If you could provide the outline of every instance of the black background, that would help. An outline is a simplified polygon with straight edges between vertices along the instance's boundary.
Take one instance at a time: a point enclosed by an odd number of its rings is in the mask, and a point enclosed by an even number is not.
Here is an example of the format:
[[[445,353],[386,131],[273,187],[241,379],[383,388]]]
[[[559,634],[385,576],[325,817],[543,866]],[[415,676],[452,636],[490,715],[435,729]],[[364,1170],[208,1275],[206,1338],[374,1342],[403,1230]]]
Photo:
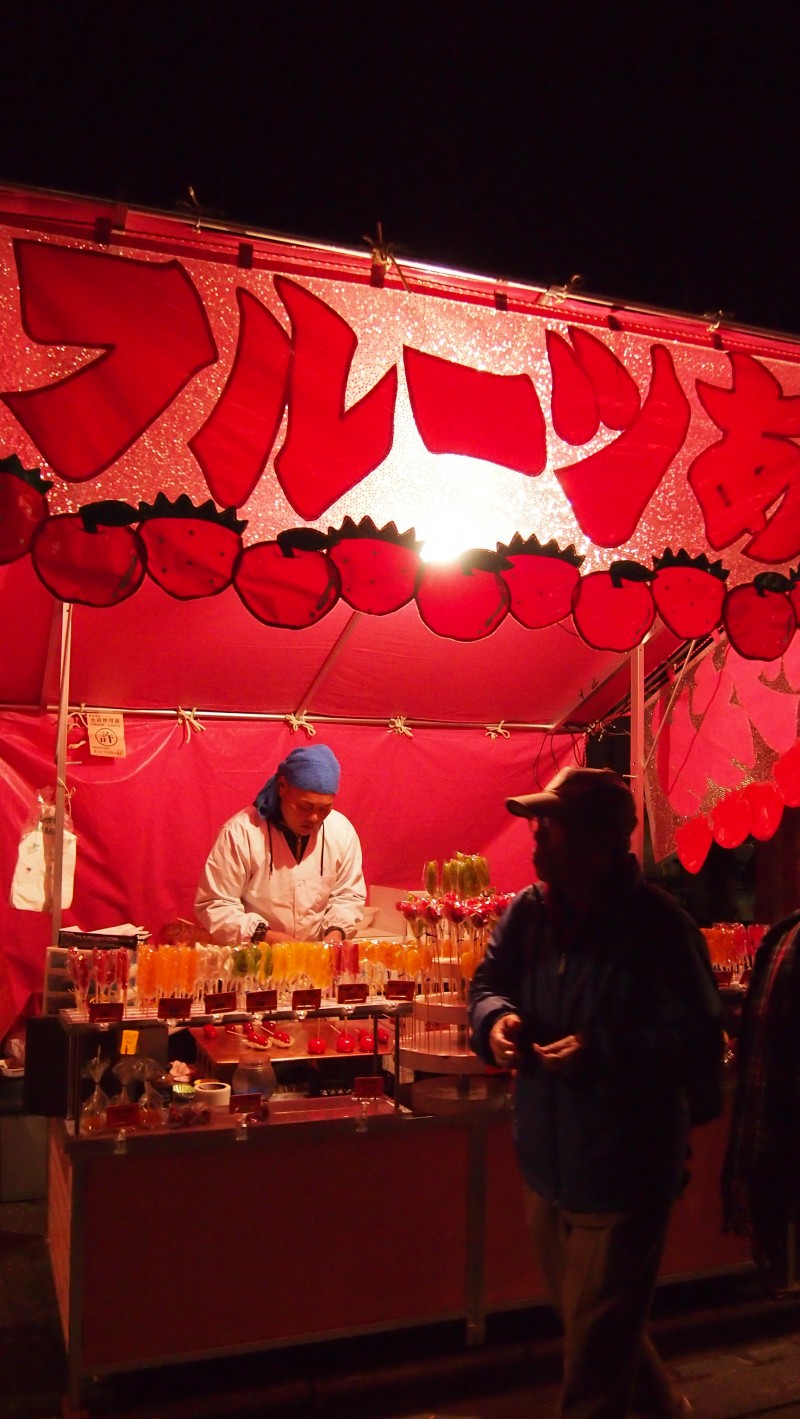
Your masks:
[[[355,247],[382,222],[384,236],[415,259],[543,285],[562,284],[579,272],[589,293],[700,314],[722,311],[741,323],[800,334],[800,273],[797,260],[800,87],[797,6],[657,3],[535,4],[341,0],[247,3],[36,4],[4,11],[0,180],[171,209],[193,189],[200,204],[249,227]]]

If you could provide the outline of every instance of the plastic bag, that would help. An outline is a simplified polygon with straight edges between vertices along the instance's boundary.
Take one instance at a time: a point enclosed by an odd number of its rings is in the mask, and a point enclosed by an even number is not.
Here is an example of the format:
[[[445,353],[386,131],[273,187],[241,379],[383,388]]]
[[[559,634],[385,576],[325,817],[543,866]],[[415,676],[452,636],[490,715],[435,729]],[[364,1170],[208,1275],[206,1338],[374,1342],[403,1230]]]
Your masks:
[[[55,835],[55,790],[50,786],[39,791],[35,806],[22,831],[10,894],[11,905],[17,909],[42,912],[52,911],[53,875],[56,842]],[[77,839],[73,831],[68,802],[65,806],[63,844],[61,909],[67,908],[72,904]]]

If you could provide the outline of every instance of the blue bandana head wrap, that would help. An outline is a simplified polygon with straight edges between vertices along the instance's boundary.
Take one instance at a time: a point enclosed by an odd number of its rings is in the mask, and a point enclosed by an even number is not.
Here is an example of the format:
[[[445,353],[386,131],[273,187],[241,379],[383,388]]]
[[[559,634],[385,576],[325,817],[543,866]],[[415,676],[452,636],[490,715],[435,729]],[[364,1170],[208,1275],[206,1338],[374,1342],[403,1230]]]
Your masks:
[[[297,747],[282,761],[256,797],[254,805],[263,820],[275,815],[279,803],[278,778],[283,776],[294,786],[312,792],[323,794],[336,794],[339,788],[340,776],[340,766],[332,751],[325,744]]]

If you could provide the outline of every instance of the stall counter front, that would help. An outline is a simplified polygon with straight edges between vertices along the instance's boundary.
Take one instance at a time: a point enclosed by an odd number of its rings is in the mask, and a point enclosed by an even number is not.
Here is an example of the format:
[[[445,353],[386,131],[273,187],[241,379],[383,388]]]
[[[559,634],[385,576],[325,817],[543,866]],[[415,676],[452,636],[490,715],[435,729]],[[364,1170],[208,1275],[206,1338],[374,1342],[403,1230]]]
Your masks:
[[[470,1248],[475,1229],[469,1218],[472,1135],[464,1126],[412,1115],[384,1100],[344,1099],[272,1100],[267,1121],[246,1126],[237,1114],[167,1134],[74,1138],[70,1124],[52,1123],[48,1230],[53,1272],[69,1362],[70,1402],[78,1403],[87,1376],[442,1320],[469,1320],[473,1308]],[[195,1305],[198,1295],[209,1297],[209,1304]]]
[[[412,1114],[384,1099],[308,1098],[273,1098],[266,1121],[245,1126],[236,1114],[168,1133],[74,1138],[70,1124],[54,1122],[51,1134],[49,1235],[52,1263],[69,1363],[71,1401],[78,1403],[88,1376],[445,1321],[463,1321],[467,1340],[481,1341],[487,1314],[543,1303],[544,1289],[527,1244],[525,1191],[514,1159],[509,1110],[496,1108],[440,1117]],[[747,1240],[722,1234],[718,1185],[731,1093],[722,1119],[694,1133],[690,1183],[673,1216],[660,1279],[688,1278],[744,1268],[751,1263]],[[213,1297],[213,1303],[196,1306],[196,1296]]]

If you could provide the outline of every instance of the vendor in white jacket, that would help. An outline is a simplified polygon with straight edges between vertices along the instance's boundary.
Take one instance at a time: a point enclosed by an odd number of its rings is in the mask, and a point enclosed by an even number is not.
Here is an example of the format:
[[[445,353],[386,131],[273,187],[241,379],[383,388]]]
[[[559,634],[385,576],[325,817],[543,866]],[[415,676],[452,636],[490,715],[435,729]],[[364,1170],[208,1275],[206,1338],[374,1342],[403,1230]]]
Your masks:
[[[195,901],[196,916],[211,940],[220,943],[295,940],[343,940],[354,935],[362,915],[366,896],[360,841],[351,823],[332,807],[340,779],[340,765],[326,745],[310,745],[294,749],[278,766],[250,807],[240,811],[223,825],[202,872]]]

